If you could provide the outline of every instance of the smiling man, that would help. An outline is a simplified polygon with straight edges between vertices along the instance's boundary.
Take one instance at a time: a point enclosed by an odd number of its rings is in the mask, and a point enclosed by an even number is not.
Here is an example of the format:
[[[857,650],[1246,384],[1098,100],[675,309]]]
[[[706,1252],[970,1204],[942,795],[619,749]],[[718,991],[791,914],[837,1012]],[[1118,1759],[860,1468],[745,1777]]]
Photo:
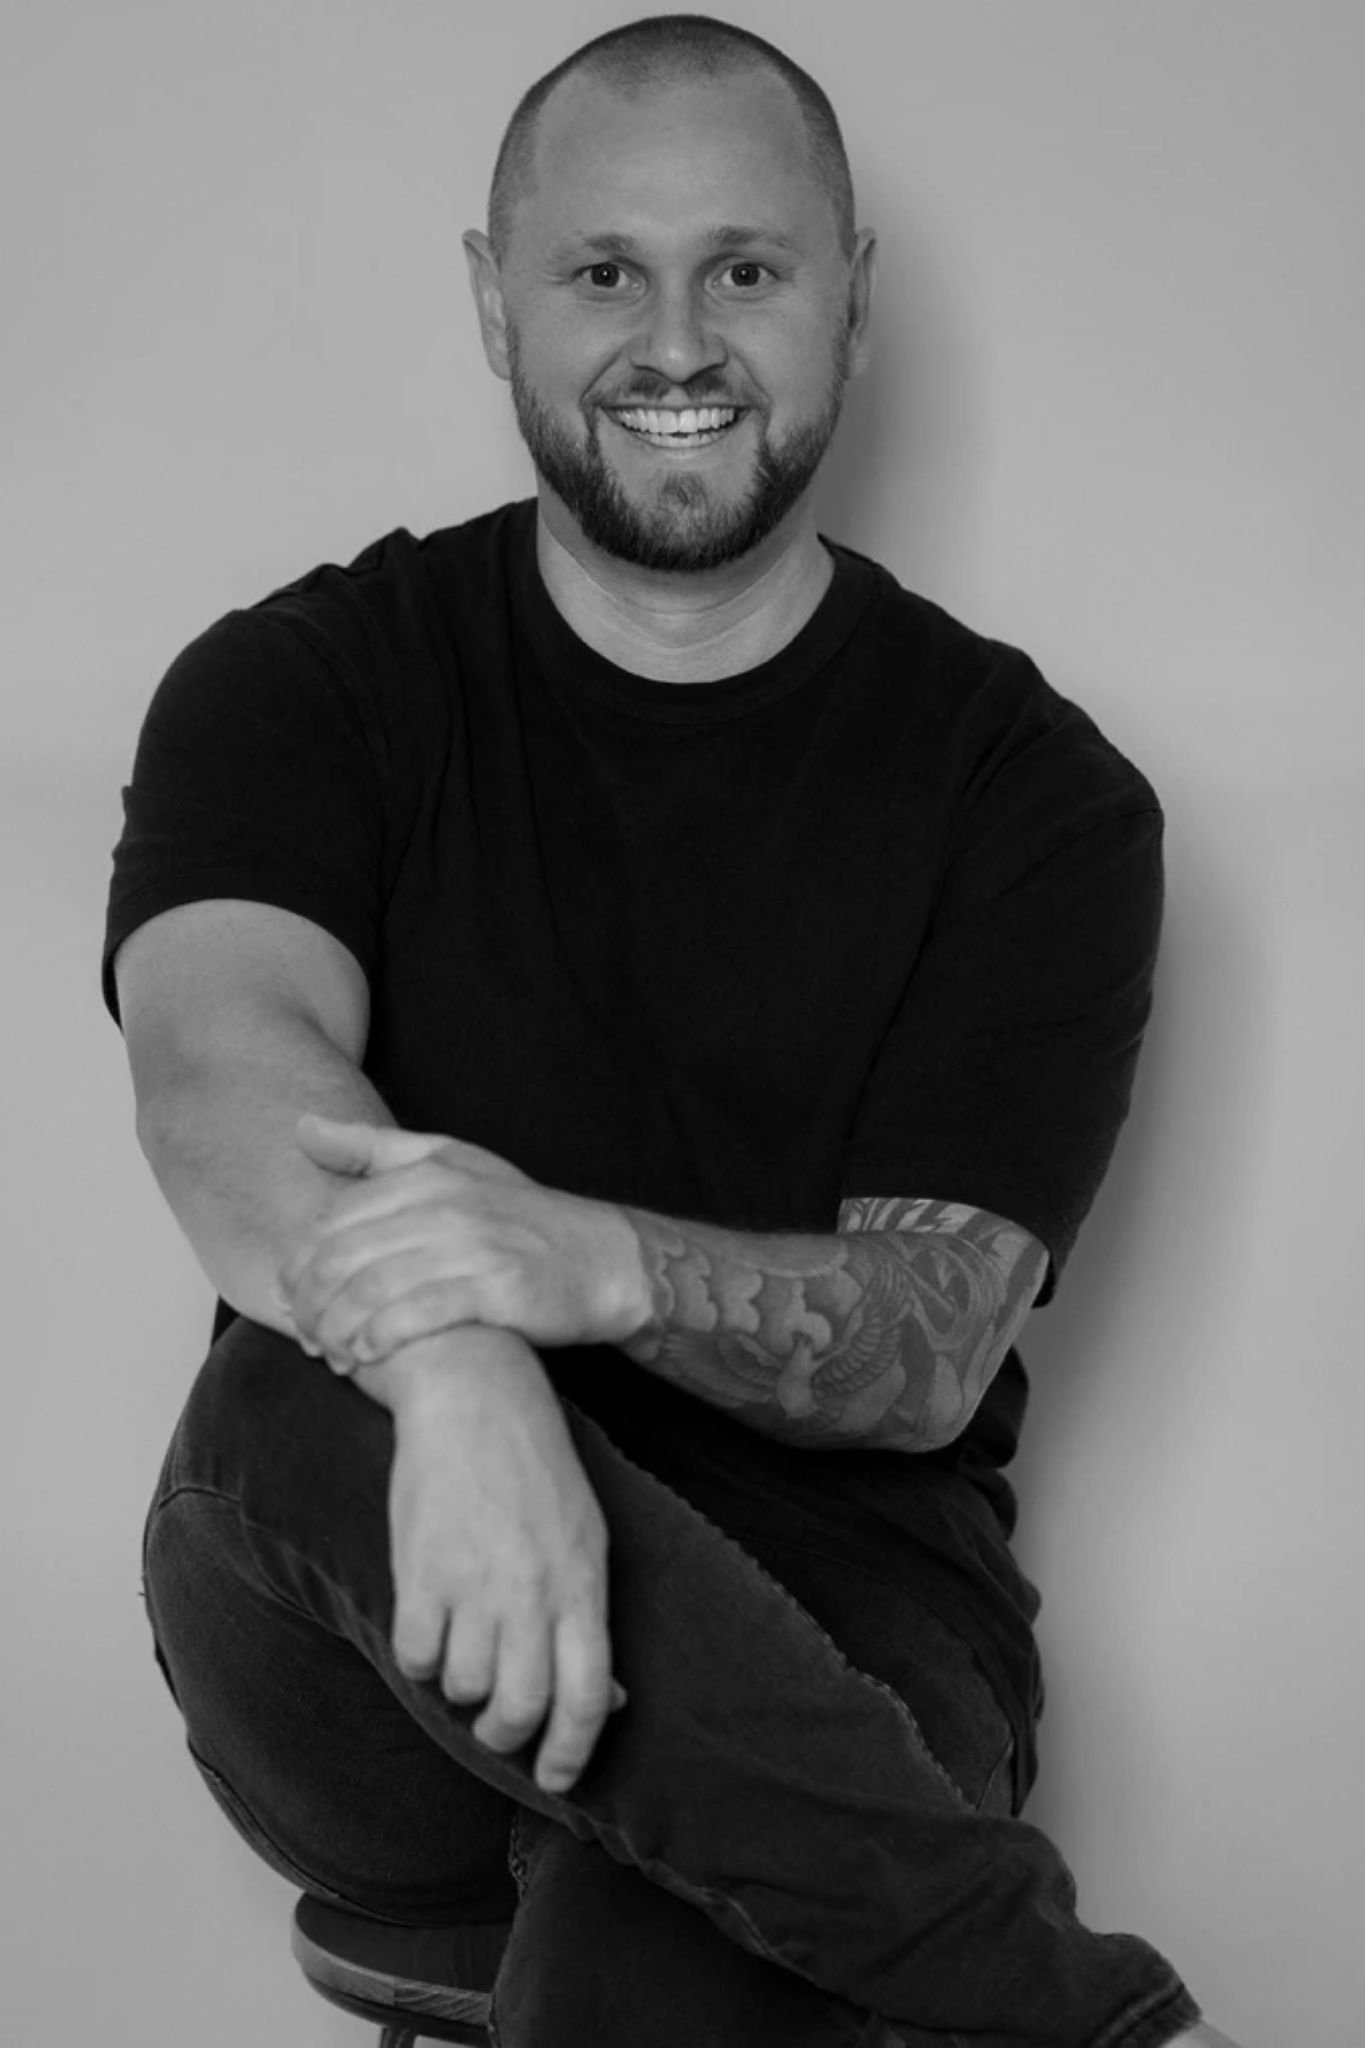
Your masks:
[[[328,1913],[333,1943],[428,1973],[452,1924],[489,1928],[481,1963],[502,2048],[977,2041],[985,2048],[1140,2048],[1217,2037],[1171,1966],[1139,1937],[1087,1930],[1063,1858],[1021,1815],[1036,1773],[1038,1595],[1014,1562],[1009,1481],[1028,1388],[1014,1342],[1033,1303],[1052,1295],[1122,1125],[1148,1007],[1161,904],[1160,807],[1144,777],[1013,648],[981,637],[817,529],[810,491],[867,348],[875,243],[856,223],[840,129],[820,88],[767,43],[718,22],[682,15],[637,22],[588,44],[529,90],[509,125],[469,267],[489,366],[510,385],[537,496],[417,541],[403,530],[217,621],[173,662],[143,725],[110,897],[105,992],[126,1034],[147,1158],[221,1299],[213,1344],[173,1438],[147,1524],[146,1588],[157,1648],[206,1782],[248,1842]]]
[[[840,156],[826,177],[813,160],[809,123],[787,80],[766,67],[677,78],[670,93],[621,93],[593,70],[571,73],[541,108],[533,159],[523,134],[505,152],[488,237],[466,238],[492,367],[510,380],[519,423],[547,496],[546,525],[572,556],[586,543],[609,561],[657,572],[708,572],[743,562],[739,583],[752,584],[758,549],[773,563],[800,541],[800,565],[817,595],[828,577],[828,560],[809,517],[786,524],[807,493],[833,434],[864,331],[870,286],[871,236],[853,232],[851,195]]]

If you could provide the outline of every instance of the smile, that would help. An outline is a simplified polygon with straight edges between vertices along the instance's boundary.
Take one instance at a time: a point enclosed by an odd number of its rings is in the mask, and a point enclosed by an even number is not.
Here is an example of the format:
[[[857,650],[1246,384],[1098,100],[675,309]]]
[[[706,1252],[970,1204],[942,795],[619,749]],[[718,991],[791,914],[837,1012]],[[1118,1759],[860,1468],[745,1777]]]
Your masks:
[[[737,422],[741,415],[739,409],[731,407],[703,407],[678,410],[643,408],[615,410],[611,416],[630,433],[654,446],[681,451],[713,445]]]

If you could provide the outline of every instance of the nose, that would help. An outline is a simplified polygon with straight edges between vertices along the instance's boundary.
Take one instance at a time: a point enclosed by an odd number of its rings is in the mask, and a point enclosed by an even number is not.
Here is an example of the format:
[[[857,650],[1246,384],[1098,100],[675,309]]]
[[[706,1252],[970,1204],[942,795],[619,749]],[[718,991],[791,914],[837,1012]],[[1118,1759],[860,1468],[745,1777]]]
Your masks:
[[[710,318],[703,296],[690,285],[680,284],[661,289],[653,296],[629,351],[634,368],[651,371],[681,387],[704,371],[722,366],[728,356],[724,340]]]

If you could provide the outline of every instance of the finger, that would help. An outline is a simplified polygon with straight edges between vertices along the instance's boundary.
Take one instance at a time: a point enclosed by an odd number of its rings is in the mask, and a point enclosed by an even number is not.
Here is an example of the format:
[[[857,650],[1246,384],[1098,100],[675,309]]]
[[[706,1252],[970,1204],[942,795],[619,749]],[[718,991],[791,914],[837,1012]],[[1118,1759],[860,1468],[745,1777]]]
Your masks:
[[[458,1176],[422,1161],[338,1186],[282,1270],[287,1277],[298,1272],[325,1247],[356,1229],[415,1210],[446,1212],[458,1208],[463,1187],[472,1185],[467,1176]]]
[[[477,1741],[500,1753],[508,1754],[526,1745],[542,1722],[549,1706],[554,1673],[554,1662],[549,1630],[541,1616],[534,1619],[504,1620],[499,1631],[494,1691],[483,1714],[471,1729]]]
[[[491,1328],[506,1326],[507,1319],[501,1312],[500,1296],[475,1277],[423,1281],[370,1317],[351,1337],[348,1354],[357,1366],[375,1364],[408,1345],[443,1331],[480,1323]]]
[[[309,1334],[321,1350],[371,1359],[387,1353],[357,1341],[377,1317],[415,1291],[451,1280],[453,1276],[440,1271],[430,1250],[421,1249],[391,1253],[354,1272],[309,1318]],[[375,1342],[383,1344],[383,1328],[374,1333]]]
[[[441,1675],[441,1690],[454,1704],[468,1704],[488,1697],[493,1688],[496,1665],[496,1629],[470,1602],[458,1607],[449,1629]]]
[[[311,1160],[331,1172],[358,1177],[375,1170],[379,1129],[364,1122],[338,1120],[310,1112],[298,1118],[295,1129],[296,1142]]]
[[[400,1582],[396,1590],[391,1640],[396,1663],[406,1677],[417,1680],[429,1679],[440,1669],[449,1608],[444,1598],[414,1586],[408,1586]]]
[[[449,1210],[410,1205],[395,1212],[333,1224],[300,1250],[282,1270],[279,1279],[294,1314],[313,1327],[333,1299],[365,1269],[395,1256],[425,1252],[429,1271],[459,1269],[473,1249],[472,1235]],[[384,1297],[384,1286],[378,1281],[369,1305],[372,1310]]]
[[[301,1148],[316,1163],[330,1171],[355,1176],[384,1173],[421,1162],[445,1147],[448,1141],[441,1135],[412,1132],[366,1122],[334,1119],[310,1112],[298,1119],[295,1136]]]
[[[294,1289],[311,1266],[349,1255],[352,1267],[370,1246],[394,1248],[405,1242],[461,1240],[466,1232],[476,1232],[488,1223],[488,1204],[479,1194],[480,1184],[471,1175],[423,1162],[344,1186],[281,1268],[281,1284]]]
[[[604,1622],[596,1615],[561,1618],[556,1631],[555,1693],[549,1723],[536,1760],[535,1781],[544,1791],[563,1792],[575,1782],[589,1759],[618,1693],[623,1702],[625,1694],[612,1678],[610,1642]]]

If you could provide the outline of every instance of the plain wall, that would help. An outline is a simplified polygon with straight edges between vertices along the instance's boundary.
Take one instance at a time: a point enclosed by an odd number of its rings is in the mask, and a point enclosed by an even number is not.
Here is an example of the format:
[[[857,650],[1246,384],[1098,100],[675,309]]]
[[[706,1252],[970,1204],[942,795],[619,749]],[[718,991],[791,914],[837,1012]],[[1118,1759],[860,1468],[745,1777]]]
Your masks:
[[[855,390],[824,488],[822,525],[981,628],[1024,646],[1154,778],[1169,812],[1169,909],[1158,1006],[1129,1127],[1058,1298],[1025,1335],[1035,1394],[1019,1465],[1021,1561],[1041,1585],[1049,1697],[1032,1819],[1060,1842],[1091,1925],[1136,1930],[1168,1952],[1216,2021],[1251,2047],[1354,2044],[1365,2005],[1361,1444],[1362,826],[1362,396],[1365,11],[1349,0],[1088,4],[1088,0],[733,0],[730,17],[769,34],[820,76],[841,112],[882,267],[876,368]],[[215,616],[400,524],[422,533],[530,491],[530,471],[478,344],[458,234],[479,222],[500,127],[531,77],[634,8],[575,0],[214,0],[4,6],[0,80],[3,744],[7,1379],[0,1496],[6,1627],[1,1763],[0,2033],[29,2043],[360,2044],[366,2030],[311,1995],[287,1955],[288,1890],[241,1847],[198,1784],[151,1657],[138,1595],[139,1526],[166,1439],[204,1347],[211,1298],[136,1149],[123,1051],[95,979],[110,849],[140,716],[171,656]]]

